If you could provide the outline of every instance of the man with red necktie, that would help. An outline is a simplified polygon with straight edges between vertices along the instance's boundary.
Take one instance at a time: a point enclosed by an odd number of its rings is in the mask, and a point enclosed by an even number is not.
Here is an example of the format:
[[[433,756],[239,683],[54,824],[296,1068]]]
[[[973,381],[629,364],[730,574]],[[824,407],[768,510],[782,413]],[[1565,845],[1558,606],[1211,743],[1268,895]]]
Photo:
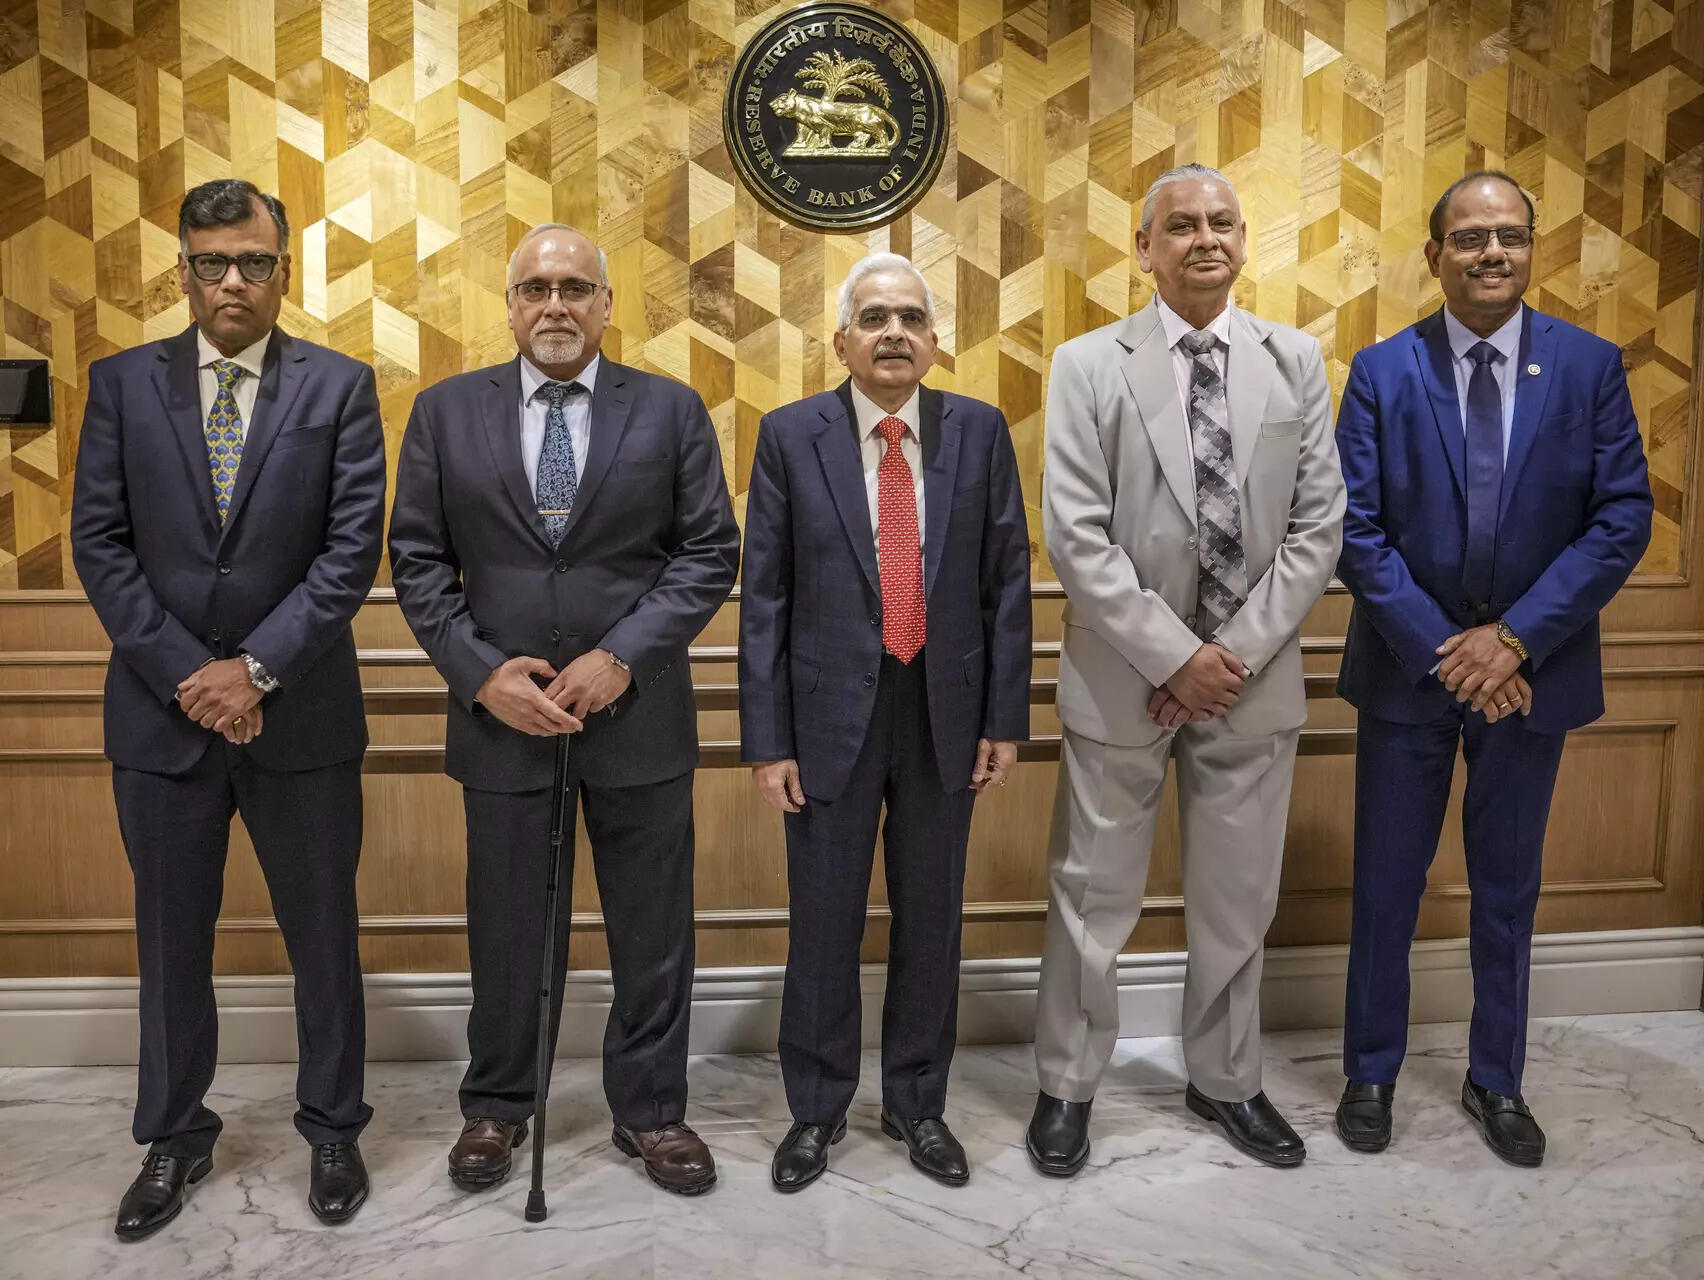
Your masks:
[[[1028,725],[1031,645],[1028,536],[1014,451],[1003,414],[986,403],[920,386],[936,352],[933,296],[916,267],[899,255],[876,253],[854,267],[840,292],[834,350],[851,376],[837,388],[775,410],[760,425],[749,487],[741,602],[740,695],[742,750],[763,800],[785,813],[791,934],[778,1048],[793,1124],[773,1157],[772,1181],[779,1190],[796,1191],[822,1175],[857,1086],[861,1037],[859,958],[876,835],[881,829],[892,921],[882,1040],[882,1130],[907,1146],[913,1165],[950,1186],[969,1179],[965,1153],[943,1119],[948,1072],[955,1044],[963,875],[975,794],[1008,781]]]

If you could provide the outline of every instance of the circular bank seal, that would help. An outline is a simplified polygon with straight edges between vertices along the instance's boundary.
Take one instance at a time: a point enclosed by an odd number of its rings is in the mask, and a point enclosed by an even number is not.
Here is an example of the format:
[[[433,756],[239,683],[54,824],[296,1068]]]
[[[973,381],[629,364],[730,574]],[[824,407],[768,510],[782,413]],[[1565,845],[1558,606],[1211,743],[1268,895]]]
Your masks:
[[[724,136],[739,178],[763,205],[790,221],[814,229],[845,232],[883,225],[897,218],[925,194],[938,173],[946,149],[949,122],[944,89],[938,71],[923,47],[905,27],[877,10],[851,3],[816,3],[795,9],[765,26],[740,53],[731,75],[724,106]]]

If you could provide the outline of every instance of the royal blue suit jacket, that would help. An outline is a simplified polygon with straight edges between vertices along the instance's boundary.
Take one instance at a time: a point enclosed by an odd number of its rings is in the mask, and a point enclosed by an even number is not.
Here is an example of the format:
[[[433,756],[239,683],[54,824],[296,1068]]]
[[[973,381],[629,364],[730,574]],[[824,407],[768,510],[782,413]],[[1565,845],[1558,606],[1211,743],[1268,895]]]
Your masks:
[[[1341,696],[1364,712],[1399,723],[1424,723],[1449,712],[1455,698],[1432,673],[1443,640],[1469,627],[1501,617],[1531,655],[1523,669],[1533,689],[1532,730],[1558,733],[1588,723],[1604,711],[1597,616],[1626,580],[1648,544],[1653,506],[1644,453],[1618,347],[1568,323],[1527,308],[1524,314],[1514,414],[1503,481],[1490,609],[1476,614],[1462,585],[1466,522],[1465,441],[1442,310],[1355,356],[1339,415],[1336,438],[1349,493],[1338,575],[1355,597],[1338,686]]]
[[[849,382],[776,410],[760,422],[749,489],[741,595],[740,702],[742,757],[750,762],[796,758],[806,796],[831,802],[842,792],[865,739],[874,706],[883,646],[878,562]],[[919,429],[924,477],[925,674],[933,745],[944,791],[968,786],[979,739],[1027,739],[1032,655],[1028,535],[1014,451],[1004,416],[989,404],[925,387],[920,392]]]
[[[335,351],[273,331],[225,524],[217,521],[200,399],[196,329],[174,336],[92,363],[78,453],[71,523],[72,552],[79,578],[113,645],[104,701],[106,753],[118,766],[164,774],[184,773],[200,760],[216,735],[190,721],[175,702],[176,686],[207,660],[250,652],[281,682],[264,700],[264,730],[246,749],[257,765],[300,772],[360,757],[368,740],[351,621],[374,581],[383,545],[385,457],[373,369]]]

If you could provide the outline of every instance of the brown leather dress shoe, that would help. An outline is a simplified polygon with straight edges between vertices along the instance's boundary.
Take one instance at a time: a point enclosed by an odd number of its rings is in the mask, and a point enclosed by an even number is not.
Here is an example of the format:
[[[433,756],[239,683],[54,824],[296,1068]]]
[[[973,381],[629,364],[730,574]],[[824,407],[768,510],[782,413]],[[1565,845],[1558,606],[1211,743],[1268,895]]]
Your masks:
[[[646,1173],[652,1182],[663,1189],[680,1195],[697,1195],[706,1192],[715,1184],[717,1175],[713,1157],[701,1138],[686,1124],[680,1123],[652,1131],[637,1131],[615,1124],[612,1131],[612,1142],[626,1156],[642,1159]]]
[[[448,1157],[450,1178],[456,1185],[468,1190],[479,1190],[495,1185],[507,1177],[511,1169],[511,1151],[527,1139],[526,1121],[510,1122],[489,1118],[468,1119]]]

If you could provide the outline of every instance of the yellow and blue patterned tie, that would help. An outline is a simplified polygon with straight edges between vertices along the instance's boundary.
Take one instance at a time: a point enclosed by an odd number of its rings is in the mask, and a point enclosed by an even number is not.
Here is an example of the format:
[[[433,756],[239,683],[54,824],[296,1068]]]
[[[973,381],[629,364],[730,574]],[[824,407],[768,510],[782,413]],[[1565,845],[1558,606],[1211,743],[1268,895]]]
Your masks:
[[[211,475],[220,525],[224,524],[228,515],[235,479],[240,466],[244,440],[243,423],[233,390],[245,370],[235,362],[221,359],[213,364],[218,383],[218,389],[204,427]]]

